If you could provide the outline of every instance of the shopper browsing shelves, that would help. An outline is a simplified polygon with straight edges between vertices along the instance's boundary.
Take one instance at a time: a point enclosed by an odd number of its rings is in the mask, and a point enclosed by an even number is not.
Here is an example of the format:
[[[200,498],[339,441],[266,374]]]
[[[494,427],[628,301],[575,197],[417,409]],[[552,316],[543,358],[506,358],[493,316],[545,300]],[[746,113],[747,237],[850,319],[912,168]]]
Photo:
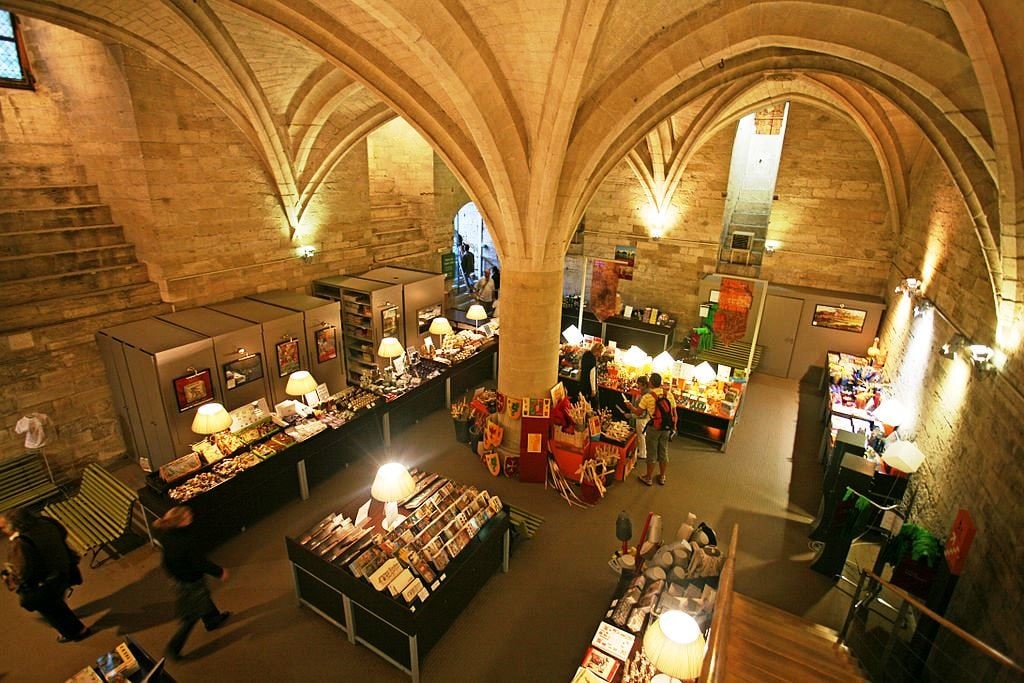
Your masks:
[[[662,386],[662,379],[660,373],[651,373],[650,378],[651,389],[640,398],[638,407],[648,419],[645,429],[647,463],[645,475],[638,479],[647,486],[653,485],[655,467],[659,467],[659,474],[656,480],[658,484],[664,485],[666,481],[668,459],[667,446],[675,432],[677,419],[676,407],[672,393]]]

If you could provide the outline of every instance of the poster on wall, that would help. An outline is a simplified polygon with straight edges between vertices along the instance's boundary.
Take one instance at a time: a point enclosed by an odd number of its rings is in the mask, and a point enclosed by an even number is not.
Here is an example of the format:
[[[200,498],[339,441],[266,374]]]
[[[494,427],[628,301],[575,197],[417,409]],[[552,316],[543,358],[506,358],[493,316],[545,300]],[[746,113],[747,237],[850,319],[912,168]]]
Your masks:
[[[397,337],[398,330],[399,312],[398,306],[387,306],[381,310],[382,337]]]
[[[620,263],[601,259],[594,259],[592,266],[592,276],[590,294],[590,309],[601,322],[617,314],[617,288],[619,276],[618,270]]]
[[[203,369],[173,380],[176,399],[179,412],[183,412],[191,408],[207,402],[213,399],[212,382],[212,376],[209,369]]]
[[[299,343],[297,339],[290,339],[280,342],[276,346],[276,353],[279,376],[284,377],[300,369],[299,352]]]
[[[226,390],[233,390],[245,384],[263,377],[262,355],[257,353],[245,356],[223,365]]]
[[[750,282],[731,278],[723,278],[718,293],[718,307],[715,313],[712,327],[717,339],[727,346],[743,338],[746,333],[748,315],[753,299],[752,287]]]
[[[637,248],[635,246],[621,245],[615,246],[615,253],[614,260],[620,263],[619,270],[619,279],[626,280],[633,280],[633,276],[636,252]]]
[[[316,330],[315,334],[318,362],[323,363],[337,358],[336,327],[330,326]]]
[[[843,331],[858,333],[862,332],[865,323],[867,312],[863,310],[848,308],[843,305],[836,306],[816,304],[812,318],[812,326]]]

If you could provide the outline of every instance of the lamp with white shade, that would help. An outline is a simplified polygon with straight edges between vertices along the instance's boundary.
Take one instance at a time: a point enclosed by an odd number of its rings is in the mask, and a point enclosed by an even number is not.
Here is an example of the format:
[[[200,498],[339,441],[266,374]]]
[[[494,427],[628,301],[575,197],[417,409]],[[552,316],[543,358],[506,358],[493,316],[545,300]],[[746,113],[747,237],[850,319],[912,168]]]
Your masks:
[[[685,680],[693,680],[699,676],[705,651],[705,640],[696,621],[692,616],[678,610],[667,610],[646,631],[643,641],[643,651],[656,670],[674,678]]]
[[[391,337],[384,337],[381,341],[378,347],[377,354],[382,357],[388,359],[390,365],[393,363],[393,359],[400,357],[405,353],[405,349],[403,348],[401,343],[397,338]]]
[[[371,488],[371,496],[375,499],[385,503],[385,518],[383,522],[384,529],[389,531],[395,528],[404,518],[398,514],[398,502],[410,496],[416,489],[416,483],[403,464],[395,462],[384,464],[379,468]]]
[[[715,370],[707,361],[703,361],[694,369],[694,378],[697,383],[703,385],[707,385],[713,382],[717,379],[717,373]]]
[[[479,321],[487,319],[488,315],[484,307],[478,303],[471,305],[466,314],[467,319],[474,321],[476,328],[479,324]]]
[[[894,428],[898,428],[905,420],[907,411],[901,402],[894,398],[885,398],[881,403],[878,408],[871,412],[876,421]]]
[[[578,346],[582,344],[585,338],[576,325],[572,324],[562,331],[562,335],[568,343],[574,346]]]
[[[923,462],[926,456],[913,442],[900,440],[886,446],[881,458],[882,462],[888,466],[905,473],[910,474],[917,471]]]
[[[449,321],[444,316],[440,316],[433,319],[430,324],[429,331],[430,334],[438,335],[440,338],[440,346],[444,346],[444,339],[447,334],[452,334],[453,330]]]
[[[304,370],[299,370],[290,374],[285,389],[285,393],[291,396],[304,396],[317,391],[318,383],[308,371]]]
[[[223,405],[219,403],[207,403],[200,406],[197,411],[192,423],[191,430],[197,434],[208,435],[217,433],[230,428],[232,422],[232,418]]]
[[[674,358],[666,351],[663,351],[653,359],[653,369],[664,377],[671,375],[675,362]]]

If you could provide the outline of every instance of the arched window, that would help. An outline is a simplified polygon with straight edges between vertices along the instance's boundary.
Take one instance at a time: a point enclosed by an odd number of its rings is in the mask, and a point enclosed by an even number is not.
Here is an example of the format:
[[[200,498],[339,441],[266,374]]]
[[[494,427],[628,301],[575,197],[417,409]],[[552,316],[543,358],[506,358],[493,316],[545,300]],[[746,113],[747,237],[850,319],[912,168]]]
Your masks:
[[[8,11],[0,9],[0,87],[26,88],[31,89],[33,85],[22,43],[17,18]]]

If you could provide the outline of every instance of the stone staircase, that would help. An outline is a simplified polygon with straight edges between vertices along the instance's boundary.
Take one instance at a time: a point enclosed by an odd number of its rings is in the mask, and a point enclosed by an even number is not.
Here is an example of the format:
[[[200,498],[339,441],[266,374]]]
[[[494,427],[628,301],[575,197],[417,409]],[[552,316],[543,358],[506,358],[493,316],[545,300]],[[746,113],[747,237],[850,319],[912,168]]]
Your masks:
[[[171,306],[162,303],[158,286],[149,281],[146,266],[137,261],[134,246],[126,240],[123,228],[114,222],[110,208],[101,201],[98,187],[88,183],[85,168],[76,164],[68,146],[0,143],[0,342],[0,369],[9,380],[0,389],[0,398],[8,408],[3,418],[4,426],[31,410],[48,414],[56,429],[47,453],[56,470],[67,473],[88,461],[105,459],[124,451],[111,405],[106,376],[95,342],[96,330],[166,312]],[[22,451],[22,443],[9,435],[0,440],[0,459]]]
[[[407,261],[411,258],[423,257],[430,253],[430,244],[419,221],[406,202],[395,192],[393,179],[381,174],[375,174],[371,179],[370,218],[373,238],[371,252],[374,263],[381,264],[396,261]]]
[[[742,683],[800,682],[815,683],[829,681],[862,682],[867,680],[857,661],[851,656],[845,646],[837,645],[837,635],[834,630],[802,619],[784,611],[738,593],[734,593],[727,628],[728,636],[725,641],[726,680]]]

